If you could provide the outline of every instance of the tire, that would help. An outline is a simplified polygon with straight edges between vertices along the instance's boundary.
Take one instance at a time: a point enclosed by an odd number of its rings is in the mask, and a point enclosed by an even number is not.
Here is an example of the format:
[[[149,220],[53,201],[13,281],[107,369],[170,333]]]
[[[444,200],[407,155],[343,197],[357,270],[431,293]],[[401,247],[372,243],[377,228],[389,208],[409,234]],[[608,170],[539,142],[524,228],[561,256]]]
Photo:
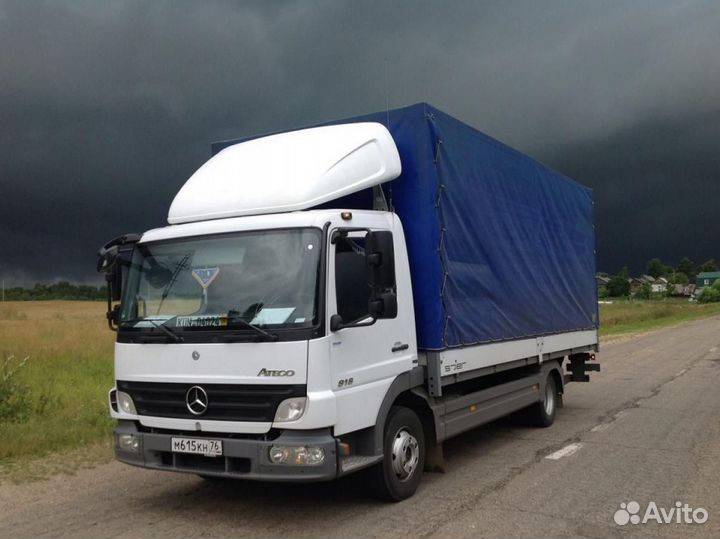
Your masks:
[[[370,470],[372,485],[374,493],[381,500],[397,502],[411,497],[417,489],[421,480],[424,466],[426,453],[425,440],[422,424],[416,413],[409,408],[401,407],[392,407],[388,415],[384,431],[383,446],[384,459]]]
[[[549,373],[546,381],[543,399],[529,407],[527,416],[531,424],[536,427],[545,428],[551,426],[554,421],[556,413],[558,400],[557,393],[557,385],[553,374]]]

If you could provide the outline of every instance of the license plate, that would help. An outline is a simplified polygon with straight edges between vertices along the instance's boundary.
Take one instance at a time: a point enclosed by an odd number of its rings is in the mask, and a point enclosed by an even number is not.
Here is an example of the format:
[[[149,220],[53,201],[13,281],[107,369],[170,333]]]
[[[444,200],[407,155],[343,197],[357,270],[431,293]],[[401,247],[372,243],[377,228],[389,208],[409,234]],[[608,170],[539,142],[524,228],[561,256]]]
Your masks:
[[[214,457],[222,455],[222,441],[218,440],[190,438],[177,438],[173,437],[171,441],[171,447],[173,452],[180,453],[188,453]]]

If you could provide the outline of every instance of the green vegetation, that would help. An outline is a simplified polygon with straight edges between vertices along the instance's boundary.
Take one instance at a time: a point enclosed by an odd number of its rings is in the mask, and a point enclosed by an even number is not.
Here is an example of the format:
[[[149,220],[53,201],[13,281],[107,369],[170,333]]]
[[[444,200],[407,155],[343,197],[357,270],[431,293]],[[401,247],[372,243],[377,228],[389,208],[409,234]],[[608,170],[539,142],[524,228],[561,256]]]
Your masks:
[[[611,278],[607,286],[607,292],[609,297],[621,297],[628,296],[630,293],[629,273],[626,267],[623,267],[619,274]]]
[[[648,263],[646,269],[647,274],[655,278],[660,277],[672,271],[672,268],[667,266],[658,258],[652,258]]]
[[[18,287],[9,288],[5,290],[5,301],[34,301],[57,300],[103,300],[107,298],[106,286],[101,286],[75,285],[64,281],[48,285],[44,284],[36,284],[33,288],[29,289]]]
[[[679,263],[676,271],[685,275],[689,282],[695,278],[697,271],[694,263],[687,257],[683,257]]]
[[[0,471],[4,471],[19,460],[42,456],[48,453],[79,447],[109,438],[111,423],[107,408],[107,393],[113,382],[112,363],[113,335],[107,328],[104,316],[104,304],[96,302],[79,302],[49,301],[0,304]]]
[[[19,421],[25,419],[30,409],[31,403],[28,386],[20,384],[16,381],[18,372],[26,365],[27,357],[19,361],[13,356],[10,356],[0,363],[0,421]]]
[[[650,299],[652,294],[652,286],[648,283],[644,283],[639,290],[635,293],[635,298],[640,299]]]
[[[720,303],[708,304],[700,304],[682,299],[666,299],[662,301],[624,300],[613,300],[612,304],[600,304],[600,330],[601,336],[612,336],[620,334],[630,334],[652,330],[686,321],[720,315]]]
[[[710,260],[701,265],[698,269],[698,272],[713,272],[718,271],[718,267],[716,262],[714,259],[710,259]]]
[[[720,302],[720,280],[718,280],[713,283],[713,286],[705,287],[702,292],[698,298],[698,302],[703,304],[714,303]]]

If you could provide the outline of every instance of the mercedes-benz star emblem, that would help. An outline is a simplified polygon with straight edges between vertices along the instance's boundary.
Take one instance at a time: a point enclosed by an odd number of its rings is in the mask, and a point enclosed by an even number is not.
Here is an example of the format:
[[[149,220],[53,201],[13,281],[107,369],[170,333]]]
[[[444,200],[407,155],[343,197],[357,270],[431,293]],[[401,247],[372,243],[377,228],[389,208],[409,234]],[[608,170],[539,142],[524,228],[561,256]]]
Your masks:
[[[207,411],[209,400],[206,392],[201,386],[193,386],[186,392],[186,404],[189,411],[194,415],[199,416],[203,414]]]

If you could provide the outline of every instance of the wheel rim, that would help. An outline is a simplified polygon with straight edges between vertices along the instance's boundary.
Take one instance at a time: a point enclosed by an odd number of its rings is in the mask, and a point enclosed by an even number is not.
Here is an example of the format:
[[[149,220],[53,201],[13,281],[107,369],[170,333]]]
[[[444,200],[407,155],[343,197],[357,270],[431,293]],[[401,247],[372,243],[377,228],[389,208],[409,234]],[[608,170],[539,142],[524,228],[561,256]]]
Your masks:
[[[417,439],[404,428],[397,432],[393,441],[392,450],[392,466],[394,474],[402,481],[407,480],[414,472],[417,467],[419,460],[419,445]]]
[[[545,389],[545,394],[544,407],[546,415],[550,416],[553,412],[555,403],[555,395],[553,389],[552,384],[548,382]]]

